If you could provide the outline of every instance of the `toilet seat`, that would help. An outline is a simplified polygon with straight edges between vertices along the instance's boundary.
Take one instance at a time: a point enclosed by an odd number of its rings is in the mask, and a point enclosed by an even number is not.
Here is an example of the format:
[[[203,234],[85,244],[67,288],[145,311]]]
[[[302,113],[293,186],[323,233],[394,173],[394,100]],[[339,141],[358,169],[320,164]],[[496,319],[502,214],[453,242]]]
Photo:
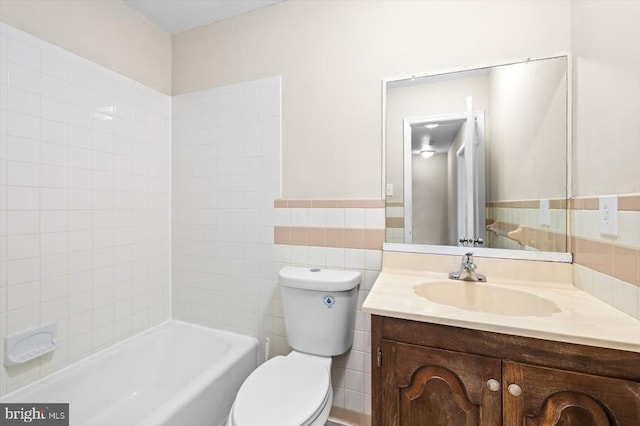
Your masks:
[[[299,426],[311,424],[318,415],[323,411],[331,394],[331,384],[329,368],[323,363],[306,357],[278,356],[268,361],[259,367],[249,376],[241,387],[236,397],[231,413],[232,423],[237,426]]]

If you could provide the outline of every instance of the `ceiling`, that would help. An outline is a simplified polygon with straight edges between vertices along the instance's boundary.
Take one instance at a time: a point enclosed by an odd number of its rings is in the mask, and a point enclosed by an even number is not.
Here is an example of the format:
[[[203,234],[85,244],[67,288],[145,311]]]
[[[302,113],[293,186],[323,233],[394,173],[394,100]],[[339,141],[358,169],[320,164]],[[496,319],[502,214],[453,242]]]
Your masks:
[[[148,20],[167,32],[173,34],[218,21],[238,15],[276,3],[282,0],[122,0],[126,5],[140,13]]]
[[[411,126],[412,150],[413,154],[418,154],[422,150],[426,150],[431,149],[436,151],[436,153],[446,153],[453,143],[465,120],[452,120],[450,121],[440,121],[438,127],[431,129],[425,127],[423,123],[417,124]]]

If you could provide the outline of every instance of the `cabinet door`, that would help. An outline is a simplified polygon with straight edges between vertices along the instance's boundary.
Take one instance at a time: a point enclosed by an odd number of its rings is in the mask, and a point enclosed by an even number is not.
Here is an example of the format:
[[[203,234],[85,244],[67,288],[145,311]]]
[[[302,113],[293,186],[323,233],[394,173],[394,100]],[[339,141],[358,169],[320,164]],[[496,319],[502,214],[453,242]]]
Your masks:
[[[501,394],[500,389],[501,361],[497,359],[383,340],[382,345],[381,400],[382,424],[398,426],[477,426],[501,425]],[[491,391],[487,384],[490,379],[493,386]]]
[[[640,426],[640,383],[534,366],[504,361],[503,366],[504,381],[503,404],[505,426],[517,425],[536,426],[605,426],[609,425],[630,426]],[[518,387],[509,388],[512,384]]]

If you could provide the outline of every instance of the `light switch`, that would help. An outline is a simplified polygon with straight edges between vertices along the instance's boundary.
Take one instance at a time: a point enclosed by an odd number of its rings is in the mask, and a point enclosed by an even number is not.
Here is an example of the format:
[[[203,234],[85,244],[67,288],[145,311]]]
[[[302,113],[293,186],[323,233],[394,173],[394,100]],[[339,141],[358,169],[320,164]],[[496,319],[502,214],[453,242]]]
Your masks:
[[[614,195],[615,196],[604,196],[599,198],[599,214],[600,232],[605,235],[612,236],[618,236],[618,197]]]
[[[393,196],[393,184],[387,184],[386,187],[386,196]]]

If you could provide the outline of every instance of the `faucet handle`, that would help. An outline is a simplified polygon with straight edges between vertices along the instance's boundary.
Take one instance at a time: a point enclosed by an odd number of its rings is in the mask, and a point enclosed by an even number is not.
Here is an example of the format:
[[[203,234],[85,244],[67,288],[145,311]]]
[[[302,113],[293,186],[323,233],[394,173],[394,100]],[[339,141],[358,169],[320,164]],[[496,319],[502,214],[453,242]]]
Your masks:
[[[474,271],[476,268],[476,266],[473,260],[473,253],[471,252],[467,252],[463,257],[462,263],[462,267],[470,271]]]
[[[477,274],[475,271],[477,268],[473,260],[473,252],[467,252],[462,256],[461,268],[459,271],[450,273],[449,276],[450,279],[459,280],[473,281],[486,282],[486,277],[481,274]]]

